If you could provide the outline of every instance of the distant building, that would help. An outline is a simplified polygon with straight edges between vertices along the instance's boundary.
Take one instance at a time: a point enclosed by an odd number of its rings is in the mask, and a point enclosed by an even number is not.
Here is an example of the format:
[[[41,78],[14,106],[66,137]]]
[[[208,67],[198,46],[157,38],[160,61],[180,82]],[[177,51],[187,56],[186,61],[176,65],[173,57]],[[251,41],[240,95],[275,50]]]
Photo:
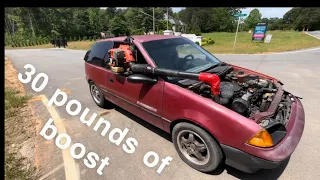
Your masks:
[[[179,20],[176,19],[170,16],[169,17],[169,23],[173,24],[172,25],[172,28],[173,32],[180,32],[185,33],[187,29],[187,25]],[[167,20],[168,19],[167,14],[164,15],[164,20]]]

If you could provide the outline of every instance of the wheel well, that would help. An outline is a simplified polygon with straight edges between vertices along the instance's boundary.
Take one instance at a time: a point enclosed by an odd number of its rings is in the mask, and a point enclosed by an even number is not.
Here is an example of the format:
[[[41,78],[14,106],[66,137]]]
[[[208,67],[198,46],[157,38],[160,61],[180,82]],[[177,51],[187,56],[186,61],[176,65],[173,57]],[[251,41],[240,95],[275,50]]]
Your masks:
[[[201,126],[200,125],[193,122],[193,121],[182,119],[177,119],[179,120],[174,120],[170,125],[170,134],[172,134],[173,127],[178,124],[183,122],[192,124],[200,128],[201,128],[207,132],[219,145],[221,148],[220,143],[216,137],[205,128]]]
[[[205,128],[200,125],[195,123],[192,121],[184,119],[177,119],[179,120],[174,120],[170,125],[170,134],[172,134],[173,127],[178,124],[183,122],[192,124],[200,128],[201,128],[209,134],[217,143],[221,150],[223,155],[223,160],[221,161],[225,162],[226,161],[226,157],[224,152],[222,148],[220,143],[216,137]]]

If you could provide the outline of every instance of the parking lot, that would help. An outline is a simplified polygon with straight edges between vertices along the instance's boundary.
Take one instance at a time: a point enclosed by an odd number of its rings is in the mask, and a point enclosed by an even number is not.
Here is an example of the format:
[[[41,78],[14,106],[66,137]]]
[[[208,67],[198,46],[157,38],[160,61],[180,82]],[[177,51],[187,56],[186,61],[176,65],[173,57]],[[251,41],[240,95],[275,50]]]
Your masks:
[[[110,143],[107,136],[101,136],[99,131],[96,131],[80,122],[80,116],[70,116],[66,111],[64,106],[54,108],[61,120],[61,124],[74,142],[82,143],[86,147],[88,152],[92,151],[97,153],[102,158],[109,157],[109,165],[105,167],[102,176],[97,175],[96,168],[91,169],[84,165],[83,159],[72,160],[56,146],[54,140],[48,141],[38,134],[36,141],[38,145],[35,154],[36,161],[41,165],[48,179],[63,180],[66,176],[65,169],[70,169],[68,176],[78,180],[97,179],[110,179],[114,180],[121,179],[151,179],[168,180],[199,179],[203,180],[210,179],[315,179],[320,176],[320,142],[319,138],[320,126],[320,71],[320,48],[294,52],[257,55],[216,55],[220,60],[264,73],[281,80],[288,91],[301,97],[306,112],[306,121],[304,133],[299,145],[289,160],[278,168],[273,170],[263,170],[254,174],[246,174],[227,166],[211,174],[207,174],[199,172],[186,165],[179,157],[174,148],[169,136],[162,131],[137,118],[120,108],[105,110],[98,107],[91,98],[88,84],[85,79],[84,64],[83,58],[86,51],[75,50],[51,49],[6,50],[6,54],[12,61],[17,71],[23,73],[25,64],[32,64],[36,69],[37,73],[42,72],[48,74],[49,82],[43,91],[37,93],[31,89],[31,83],[25,85],[27,91],[35,96],[44,95],[47,99],[51,98],[58,87],[68,94],[68,99],[74,99],[81,102],[83,109],[85,107],[109,120],[112,127],[123,129],[128,127],[129,131],[126,137],[133,137],[138,140],[139,144],[135,152],[131,154],[124,152],[121,146]],[[143,162],[143,155],[149,151],[154,151],[159,155],[160,161],[168,155],[174,159],[164,168],[160,175],[156,172],[159,165],[153,168],[147,167]],[[41,100],[31,102],[42,128],[52,115]]]

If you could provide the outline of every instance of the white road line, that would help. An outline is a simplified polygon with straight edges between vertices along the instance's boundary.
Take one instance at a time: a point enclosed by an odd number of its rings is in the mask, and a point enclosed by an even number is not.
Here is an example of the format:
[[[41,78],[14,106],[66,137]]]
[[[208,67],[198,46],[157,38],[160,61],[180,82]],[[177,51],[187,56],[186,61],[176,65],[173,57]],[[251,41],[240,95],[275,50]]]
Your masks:
[[[306,34],[320,40],[320,38],[310,34],[307,32],[306,33]]]
[[[62,150],[64,165],[65,170],[65,174],[66,180],[79,180],[78,173],[77,171],[75,162],[73,158],[70,154],[70,148],[66,148],[68,149]],[[48,100],[45,95],[41,95],[42,99],[42,101],[46,107],[50,114],[53,120],[59,134],[62,133],[66,133],[66,131],[63,120],[60,117],[56,110],[53,106],[49,106],[47,105],[49,101]]]

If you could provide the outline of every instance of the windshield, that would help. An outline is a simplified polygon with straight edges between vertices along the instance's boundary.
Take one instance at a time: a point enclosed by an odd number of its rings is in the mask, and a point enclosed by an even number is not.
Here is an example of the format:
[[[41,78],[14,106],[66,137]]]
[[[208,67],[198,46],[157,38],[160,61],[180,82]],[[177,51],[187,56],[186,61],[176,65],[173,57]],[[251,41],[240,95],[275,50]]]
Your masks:
[[[201,47],[188,39],[182,38],[172,38],[170,39],[166,39],[150,41],[142,43],[145,49],[158,67],[163,68],[176,70],[189,72],[193,72],[197,73],[205,70],[220,63],[220,61],[210,53],[205,50]]]

